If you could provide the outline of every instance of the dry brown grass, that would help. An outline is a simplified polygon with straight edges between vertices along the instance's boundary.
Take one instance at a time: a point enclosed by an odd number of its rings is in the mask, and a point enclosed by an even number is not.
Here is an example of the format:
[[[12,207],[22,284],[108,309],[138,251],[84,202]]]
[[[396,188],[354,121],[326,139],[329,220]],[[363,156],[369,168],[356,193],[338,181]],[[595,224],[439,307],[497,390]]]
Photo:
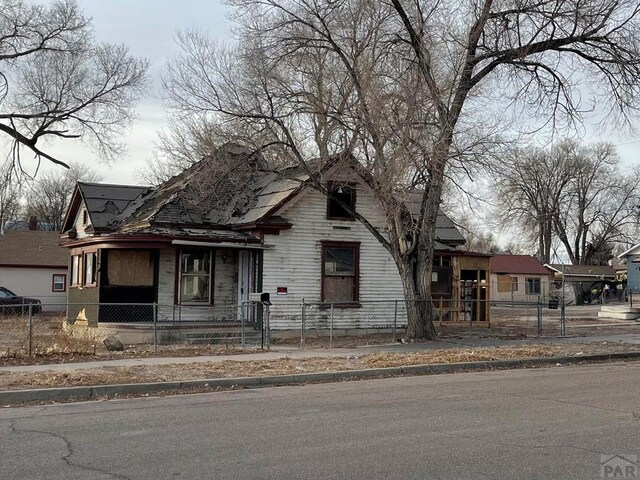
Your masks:
[[[401,366],[408,365],[464,362],[469,361],[562,356],[574,356],[578,358],[585,355],[600,353],[610,353],[635,350],[636,346],[617,344],[568,344],[566,345],[528,345],[516,347],[496,347],[492,348],[432,350],[418,353],[384,353],[363,355],[354,357],[309,358],[303,359],[282,358],[277,360],[257,360],[241,361],[227,360],[220,362],[199,362],[187,364],[173,364],[157,366],[144,365],[128,367],[105,367],[88,370],[50,371],[30,373],[18,372],[0,372],[0,389],[41,388],[65,386],[128,383],[137,383],[179,380],[270,375],[279,375]]]

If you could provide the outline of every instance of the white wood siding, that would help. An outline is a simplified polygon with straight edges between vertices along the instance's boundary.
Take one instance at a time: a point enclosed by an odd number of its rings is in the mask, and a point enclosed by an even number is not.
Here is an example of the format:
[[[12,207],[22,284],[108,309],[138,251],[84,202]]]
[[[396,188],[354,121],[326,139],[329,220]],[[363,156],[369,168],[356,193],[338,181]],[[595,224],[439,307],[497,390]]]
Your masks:
[[[214,270],[213,301],[215,306],[237,304],[238,265],[238,252],[227,250],[216,250],[215,259]]]
[[[74,226],[76,230],[77,234],[77,238],[85,238],[89,236],[85,230],[88,225],[90,225],[90,220],[87,221],[89,222],[86,226],[83,221],[84,217],[84,213],[86,209],[84,202],[82,202],[80,208],[79,208],[74,222]]]
[[[203,321],[224,321],[235,320],[237,316],[236,304],[237,272],[237,251],[217,250],[214,259],[214,276],[212,288],[214,307],[193,305],[174,305],[176,280],[176,261],[177,249],[160,249],[159,255],[158,288],[158,321],[180,322]]]
[[[327,220],[326,215],[327,201],[324,195],[310,188],[280,213],[294,225],[291,229],[281,231],[278,236],[265,236],[265,244],[269,247],[264,252],[263,281],[263,291],[272,293],[272,306],[271,326],[275,329],[300,329],[301,305],[302,298],[306,303],[321,302],[321,241],[360,242],[359,283],[359,298],[362,308],[334,308],[334,324],[335,328],[382,327],[393,326],[394,302],[389,300],[403,298],[402,284],[395,263],[391,256],[371,233],[359,221],[337,220]],[[356,210],[380,229],[384,229],[385,219],[373,196],[364,185],[359,184],[356,189]],[[316,308],[306,312],[307,328],[315,322],[317,328],[326,328],[329,320],[329,311]],[[289,295],[283,296],[274,295],[278,287],[287,287]],[[334,226],[350,228],[334,230]],[[375,304],[383,299],[387,302]],[[403,317],[399,323],[405,322]]]
[[[162,249],[159,251],[158,286],[158,305],[173,305],[174,303],[175,272],[176,258],[176,249]]]

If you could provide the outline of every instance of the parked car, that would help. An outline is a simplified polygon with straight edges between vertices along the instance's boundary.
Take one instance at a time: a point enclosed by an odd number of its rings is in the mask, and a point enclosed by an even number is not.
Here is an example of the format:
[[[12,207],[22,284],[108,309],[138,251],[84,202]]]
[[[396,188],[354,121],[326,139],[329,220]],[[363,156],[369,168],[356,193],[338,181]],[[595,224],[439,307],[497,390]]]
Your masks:
[[[0,314],[27,314],[30,307],[33,314],[36,314],[42,311],[41,301],[37,299],[20,296],[4,287],[0,287]]]

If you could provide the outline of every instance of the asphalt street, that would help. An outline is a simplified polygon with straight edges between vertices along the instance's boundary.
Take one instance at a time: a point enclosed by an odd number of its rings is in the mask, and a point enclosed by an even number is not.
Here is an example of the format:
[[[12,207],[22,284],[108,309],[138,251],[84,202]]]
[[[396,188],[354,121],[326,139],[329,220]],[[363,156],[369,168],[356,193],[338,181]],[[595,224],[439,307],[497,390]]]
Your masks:
[[[602,456],[622,455],[627,461],[640,454],[640,363],[580,366],[429,376],[248,390],[157,398],[144,398],[46,406],[0,409],[0,479],[225,479],[581,479],[600,479]]]

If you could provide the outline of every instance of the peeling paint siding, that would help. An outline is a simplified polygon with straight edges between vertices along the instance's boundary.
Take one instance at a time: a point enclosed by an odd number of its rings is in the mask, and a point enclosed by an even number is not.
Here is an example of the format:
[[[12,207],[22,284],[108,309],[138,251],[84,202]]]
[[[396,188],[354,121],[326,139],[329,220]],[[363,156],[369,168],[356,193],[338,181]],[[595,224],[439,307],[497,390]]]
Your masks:
[[[306,302],[321,302],[321,240],[339,241],[360,242],[360,298],[363,308],[334,309],[334,320],[336,328],[379,327],[393,325],[393,301],[388,301],[374,309],[370,302],[403,298],[402,283],[396,266],[391,256],[371,233],[358,221],[326,220],[327,197],[318,192],[310,189],[281,214],[294,224],[291,229],[281,231],[279,236],[265,236],[265,243],[273,248],[264,250],[263,291],[271,293],[273,302],[271,324],[274,329],[300,329],[300,304],[303,297]],[[356,209],[380,229],[384,228],[386,221],[373,196],[362,184],[357,187]],[[307,315],[307,322],[316,322],[318,328],[325,328],[329,319],[329,313],[316,309]],[[288,287],[288,296],[274,295],[278,287]],[[334,226],[349,227],[349,230],[333,229]],[[407,321],[403,318],[400,323]]]
[[[74,226],[76,230],[78,239],[85,238],[89,236],[85,230],[85,226],[83,222],[83,215],[86,210],[86,205],[85,207],[84,201],[78,211],[74,222]]]
[[[238,253],[234,251],[222,250],[216,250],[214,270],[213,301],[215,306],[224,305],[233,305],[237,303],[237,292],[238,270],[237,258]]]
[[[159,253],[158,289],[159,321],[194,321],[219,320],[234,320],[236,316],[236,310],[234,306],[237,302],[237,252],[217,250],[215,256],[213,292],[214,307],[189,305],[181,306],[174,306],[174,297],[177,249],[161,249]],[[222,258],[223,254],[227,257],[224,263]]]
[[[176,260],[176,251],[173,249],[162,249],[159,251],[158,286],[158,305],[173,305],[174,303],[175,266]]]

